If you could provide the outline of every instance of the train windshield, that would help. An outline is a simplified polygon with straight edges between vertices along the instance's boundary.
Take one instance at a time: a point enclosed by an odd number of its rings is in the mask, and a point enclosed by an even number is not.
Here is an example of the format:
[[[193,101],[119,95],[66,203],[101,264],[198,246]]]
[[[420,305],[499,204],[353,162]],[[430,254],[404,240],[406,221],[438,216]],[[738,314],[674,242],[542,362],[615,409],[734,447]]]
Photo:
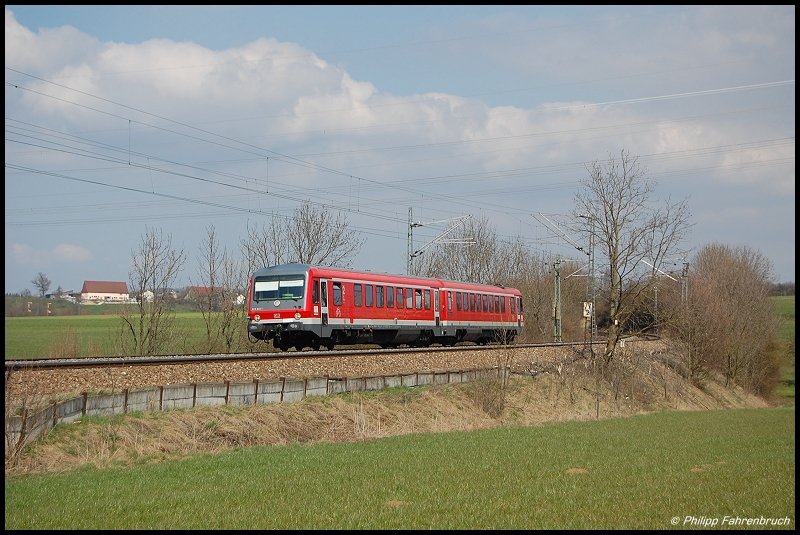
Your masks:
[[[302,298],[304,293],[304,279],[288,277],[259,277],[254,280],[253,299],[255,302],[271,300],[282,300],[289,299],[298,300]]]

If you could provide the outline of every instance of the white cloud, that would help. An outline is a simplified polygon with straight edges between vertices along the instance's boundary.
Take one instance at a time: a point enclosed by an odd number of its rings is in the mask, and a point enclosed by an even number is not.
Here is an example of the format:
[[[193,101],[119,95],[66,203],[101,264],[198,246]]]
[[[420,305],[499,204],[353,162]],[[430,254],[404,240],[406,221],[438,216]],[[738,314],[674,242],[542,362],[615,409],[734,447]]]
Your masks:
[[[25,244],[20,244],[14,243],[12,246],[12,255],[16,263],[20,265],[41,268],[45,267],[48,263],[50,258],[49,252],[40,250],[36,250],[30,246]]]
[[[734,239],[742,234],[742,214],[726,211],[733,198],[743,198],[761,211],[794,197],[794,85],[768,89],[734,90],[794,78],[794,28],[782,8],[689,7],[588,10],[574,21],[553,19],[556,9],[538,17],[514,16],[514,6],[507,6],[502,30],[486,31],[498,18],[477,21],[470,32],[461,26],[430,22],[424,26],[437,39],[383,50],[366,44],[341,63],[333,50],[311,50],[291,41],[262,36],[234,49],[214,50],[188,40],[150,39],[137,43],[101,42],[70,27],[28,31],[6,10],[6,65],[44,80],[7,72],[7,82],[5,115],[24,124],[6,142],[6,161],[55,175],[6,171],[6,234],[15,263],[26,266],[86,262],[94,249],[109,258],[127,258],[145,221],[164,229],[190,250],[199,246],[204,224],[216,224],[226,244],[239,244],[248,217],[263,218],[263,212],[290,213],[299,201],[308,200],[347,210],[354,227],[367,230],[363,268],[400,272],[405,269],[406,210],[413,205],[415,217],[436,220],[468,213],[489,215],[501,234],[517,234],[531,211],[568,212],[575,184],[586,177],[584,163],[626,149],[666,182],[675,198],[694,193],[704,201],[694,208],[698,219],[724,217],[719,226]],[[766,255],[785,250],[794,221],[761,221]],[[175,196],[255,211],[248,215],[179,200]],[[372,79],[404,78],[411,90],[401,93]],[[50,232],[62,243],[46,251],[30,247]],[[541,188],[558,189],[559,197],[540,195]],[[89,249],[70,244],[73,231]],[[408,61],[380,62],[382,57],[402,58]]]
[[[12,254],[16,263],[23,266],[28,266],[40,269],[45,269],[58,266],[64,263],[73,264],[86,262],[91,259],[92,255],[87,249],[77,245],[61,243],[49,250],[36,249],[30,245],[15,243],[12,246]]]
[[[53,250],[53,257],[57,260],[69,263],[82,263],[91,260],[92,256],[88,250],[80,246],[71,244],[62,244],[57,245]]]

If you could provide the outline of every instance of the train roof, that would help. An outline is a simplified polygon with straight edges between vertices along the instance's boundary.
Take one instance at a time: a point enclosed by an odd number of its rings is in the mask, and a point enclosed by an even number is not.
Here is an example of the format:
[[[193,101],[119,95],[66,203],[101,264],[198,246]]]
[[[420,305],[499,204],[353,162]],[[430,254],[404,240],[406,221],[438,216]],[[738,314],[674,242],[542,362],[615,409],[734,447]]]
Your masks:
[[[257,269],[252,276],[275,275],[294,275],[307,272],[312,269],[330,277],[359,275],[366,277],[378,277],[382,282],[398,284],[403,281],[423,283],[431,285],[435,283],[457,289],[492,290],[504,290],[518,293],[519,291],[514,288],[498,285],[451,280],[433,277],[424,277],[409,275],[403,275],[325,266],[300,263],[289,263]]]
[[[268,274],[275,275],[306,273],[312,266],[308,264],[296,263],[288,263],[286,264],[277,265],[261,268],[255,271],[253,275],[263,275]]]

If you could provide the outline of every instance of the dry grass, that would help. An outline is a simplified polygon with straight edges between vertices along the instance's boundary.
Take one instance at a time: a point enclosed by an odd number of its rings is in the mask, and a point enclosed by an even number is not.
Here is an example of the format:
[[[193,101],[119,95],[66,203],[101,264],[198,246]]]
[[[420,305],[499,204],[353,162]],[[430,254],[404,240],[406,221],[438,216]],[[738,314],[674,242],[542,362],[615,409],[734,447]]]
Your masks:
[[[532,426],[552,422],[626,416],[656,410],[698,410],[718,408],[765,407],[767,402],[738,390],[729,390],[710,379],[700,388],[689,383],[669,367],[654,361],[625,363],[608,380],[598,381],[587,361],[565,360],[531,372],[523,371],[506,381],[489,378],[469,383],[351,393],[327,397],[311,398],[300,402],[244,407],[219,407],[147,413],[109,418],[94,418],[61,426],[18,455],[13,464],[6,463],[6,474],[60,472],[90,465],[101,467],[147,463],[250,446],[378,439],[401,434],[476,430],[502,426]]]

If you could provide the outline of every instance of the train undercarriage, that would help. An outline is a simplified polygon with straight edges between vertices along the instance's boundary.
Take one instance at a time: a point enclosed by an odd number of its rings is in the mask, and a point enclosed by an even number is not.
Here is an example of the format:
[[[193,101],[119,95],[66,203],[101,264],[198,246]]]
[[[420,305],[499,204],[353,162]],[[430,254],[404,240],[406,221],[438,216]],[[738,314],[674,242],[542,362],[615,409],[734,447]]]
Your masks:
[[[336,345],[376,344],[384,348],[393,348],[402,346],[413,347],[428,347],[432,345],[452,346],[461,342],[470,342],[480,345],[491,343],[513,343],[518,331],[514,329],[452,328],[436,328],[436,333],[431,329],[381,329],[365,328],[331,329],[329,336],[321,336],[313,331],[294,328],[289,324],[273,329],[250,333],[253,338],[267,342],[271,340],[275,348],[282,351],[287,351],[292,347],[299,351],[309,348],[316,351],[324,347],[331,351]]]

